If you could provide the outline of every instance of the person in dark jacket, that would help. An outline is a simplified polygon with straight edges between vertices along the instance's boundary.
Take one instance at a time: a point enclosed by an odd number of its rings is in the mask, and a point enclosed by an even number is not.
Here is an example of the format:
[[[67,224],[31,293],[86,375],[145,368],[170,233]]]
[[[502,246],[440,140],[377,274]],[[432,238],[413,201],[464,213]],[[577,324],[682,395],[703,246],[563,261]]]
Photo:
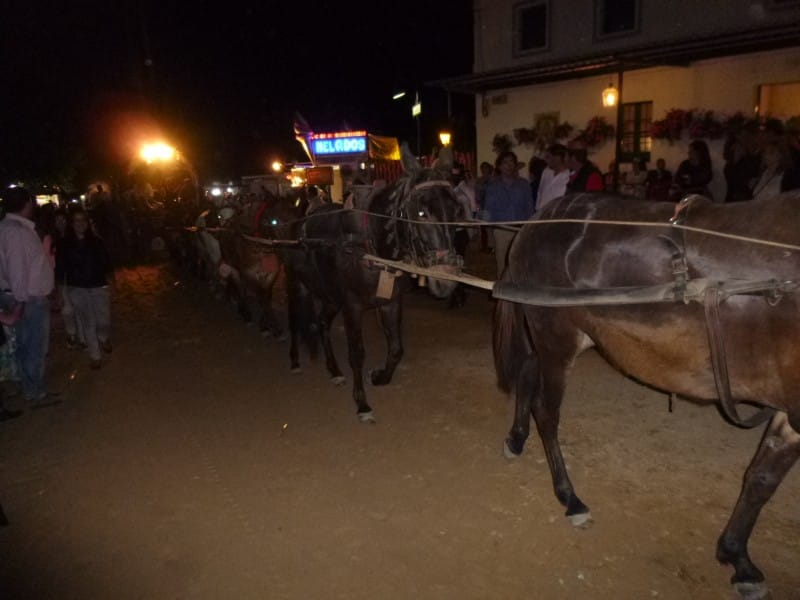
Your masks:
[[[81,209],[71,215],[71,229],[66,237],[60,241],[56,251],[56,282],[58,286],[66,286],[66,292],[73,306],[90,355],[92,369],[101,367],[101,350],[106,353],[111,353],[110,330],[110,300],[109,281],[113,271],[107,250],[103,242],[91,229],[87,213]]]
[[[567,166],[571,169],[572,174],[567,185],[567,193],[584,192],[602,192],[605,188],[602,174],[596,165],[589,160],[587,150],[581,147],[570,147],[567,151]]]
[[[688,158],[680,164],[674,178],[674,193],[681,198],[689,194],[699,194],[713,200],[708,185],[712,178],[712,164],[707,144],[701,140],[694,140],[689,145]]]

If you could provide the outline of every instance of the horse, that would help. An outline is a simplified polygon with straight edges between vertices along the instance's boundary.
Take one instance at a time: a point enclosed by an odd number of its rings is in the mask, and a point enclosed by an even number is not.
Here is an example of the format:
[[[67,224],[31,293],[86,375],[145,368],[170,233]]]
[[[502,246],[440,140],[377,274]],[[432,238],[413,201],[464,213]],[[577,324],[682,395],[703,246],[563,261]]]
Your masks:
[[[370,383],[377,386],[389,384],[403,353],[401,330],[402,310],[402,295],[414,287],[414,280],[406,272],[389,269],[369,259],[367,255],[398,261],[408,261],[431,269],[454,273],[461,268],[460,257],[454,252],[451,227],[447,223],[463,219],[460,206],[446,178],[451,164],[444,152],[436,169],[424,169],[404,146],[401,152],[405,174],[392,185],[376,190],[356,210],[346,210],[335,204],[324,205],[291,226],[286,224],[285,215],[275,230],[276,237],[299,243],[298,248],[287,248],[280,251],[286,275],[289,298],[290,360],[293,371],[299,369],[297,339],[308,311],[303,309],[313,303],[321,306],[313,315],[325,355],[327,368],[334,384],[343,385],[345,381],[332,349],[330,336],[331,322],[342,311],[348,344],[348,355],[353,377],[353,395],[359,421],[375,422],[372,409],[367,401],[363,380],[365,353],[362,331],[362,314],[369,309],[377,310],[387,344],[387,355],[383,368],[369,372]],[[427,280],[427,288],[437,298],[448,298],[457,284],[433,277]]]
[[[274,250],[254,240],[261,236],[264,229],[264,214],[272,199],[268,198],[243,209],[224,222],[224,227],[217,232],[221,254],[219,270],[228,294],[237,306],[238,313],[249,324],[253,318],[250,302],[253,298],[260,312],[259,329],[264,337],[273,337],[281,341],[286,340],[286,334],[275,313],[272,304],[273,291],[280,274],[280,263]]]
[[[724,416],[735,425],[751,426],[769,419],[763,438],[745,474],[737,504],[717,543],[716,559],[734,568],[731,583],[743,598],[762,598],[769,594],[763,573],[749,559],[747,543],[759,513],[800,455],[800,267],[800,192],[791,192],[769,200],[720,205],[696,195],[679,205],[678,227],[666,225],[676,210],[673,203],[657,203],[606,194],[572,194],[549,203],[540,216],[519,231],[509,252],[507,268],[495,288],[496,304],[493,327],[493,350],[499,388],[516,396],[515,417],[503,450],[509,458],[522,454],[532,416],[543,444],[555,492],[574,526],[591,523],[590,509],[577,496],[567,472],[558,439],[560,409],[569,371],[578,354],[593,346],[616,368],[641,383],[703,403],[718,403]],[[737,404],[753,404],[761,409],[748,420],[738,415]],[[746,240],[708,234],[708,230],[750,238]],[[673,301],[640,304],[642,299]],[[752,238],[770,240],[766,243],[754,243]],[[606,222],[626,220],[625,226]],[[560,219],[574,219],[579,222],[556,222]]]

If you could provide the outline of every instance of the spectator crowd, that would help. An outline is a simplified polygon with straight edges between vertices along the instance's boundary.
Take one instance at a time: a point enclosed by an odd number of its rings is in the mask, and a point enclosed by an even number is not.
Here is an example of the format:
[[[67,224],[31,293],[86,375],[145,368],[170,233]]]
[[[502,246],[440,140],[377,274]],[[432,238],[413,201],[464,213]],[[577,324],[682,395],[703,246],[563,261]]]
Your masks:
[[[85,210],[77,206],[68,213],[48,204],[42,207],[37,206],[35,197],[22,187],[12,187],[2,192],[3,217],[0,221],[0,332],[0,380],[16,382],[27,406],[32,408],[57,402],[58,393],[49,391],[46,384],[46,363],[50,341],[51,313],[57,310],[62,314],[69,347],[86,349],[92,370],[102,367],[103,354],[111,354],[110,327],[110,284],[113,278],[111,262],[104,243],[96,233]],[[0,422],[20,415],[21,411],[5,408],[0,397]]]

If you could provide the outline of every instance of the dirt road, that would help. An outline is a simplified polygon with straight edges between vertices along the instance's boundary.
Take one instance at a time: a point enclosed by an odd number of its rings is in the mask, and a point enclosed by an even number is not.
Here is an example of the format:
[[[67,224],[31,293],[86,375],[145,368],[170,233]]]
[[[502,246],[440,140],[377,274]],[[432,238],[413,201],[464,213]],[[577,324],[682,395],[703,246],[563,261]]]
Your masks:
[[[452,311],[420,292],[408,296],[405,323],[406,356],[391,387],[367,389],[378,425],[359,424],[348,387],[332,387],[321,363],[305,365],[303,375],[289,375],[286,344],[264,340],[198,284],[177,280],[164,268],[146,267],[121,272],[115,305],[115,350],[101,371],[89,371],[87,356],[65,348],[60,330],[53,335],[52,383],[65,392],[63,403],[0,425],[0,499],[13,525],[0,531],[0,598],[285,598],[576,599],[728,599],[730,570],[715,563],[714,545],[738,494],[741,477],[761,434],[726,426],[715,410],[679,402],[669,414],[666,397],[621,377],[592,352],[580,358],[569,386],[562,421],[562,438],[573,481],[597,522],[589,530],[573,530],[554,496],[539,442],[532,438],[523,457],[511,463],[502,458],[501,443],[510,425],[511,404],[494,386],[490,344],[491,303],[474,293],[463,310]],[[796,469],[763,513],[751,544],[751,554],[767,575],[776,599],[800,598],[800,478]],[[369,367],[380,364],[384,350],[375,318],[365,318]],[[343,333],[338,324],[334,333],[344,366]]]

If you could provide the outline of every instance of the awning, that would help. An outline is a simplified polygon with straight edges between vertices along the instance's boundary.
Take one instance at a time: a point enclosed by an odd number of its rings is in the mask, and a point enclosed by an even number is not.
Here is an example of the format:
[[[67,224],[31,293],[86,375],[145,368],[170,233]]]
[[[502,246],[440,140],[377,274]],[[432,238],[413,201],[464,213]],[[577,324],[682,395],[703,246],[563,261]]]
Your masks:
[[[515,67],[482,72],[428,82],[425,85],[459,93],[476,94],[491,90],[600,75],[631,70],[663,66],[686,66],[695,61],[726,56],[791,47],[800,45],[800,22],[763,28],[743,30],[714,35],[659,42],[632,48],[622,49],[614,53],[593,54],[569,60],[549,61],[539,61]]]

